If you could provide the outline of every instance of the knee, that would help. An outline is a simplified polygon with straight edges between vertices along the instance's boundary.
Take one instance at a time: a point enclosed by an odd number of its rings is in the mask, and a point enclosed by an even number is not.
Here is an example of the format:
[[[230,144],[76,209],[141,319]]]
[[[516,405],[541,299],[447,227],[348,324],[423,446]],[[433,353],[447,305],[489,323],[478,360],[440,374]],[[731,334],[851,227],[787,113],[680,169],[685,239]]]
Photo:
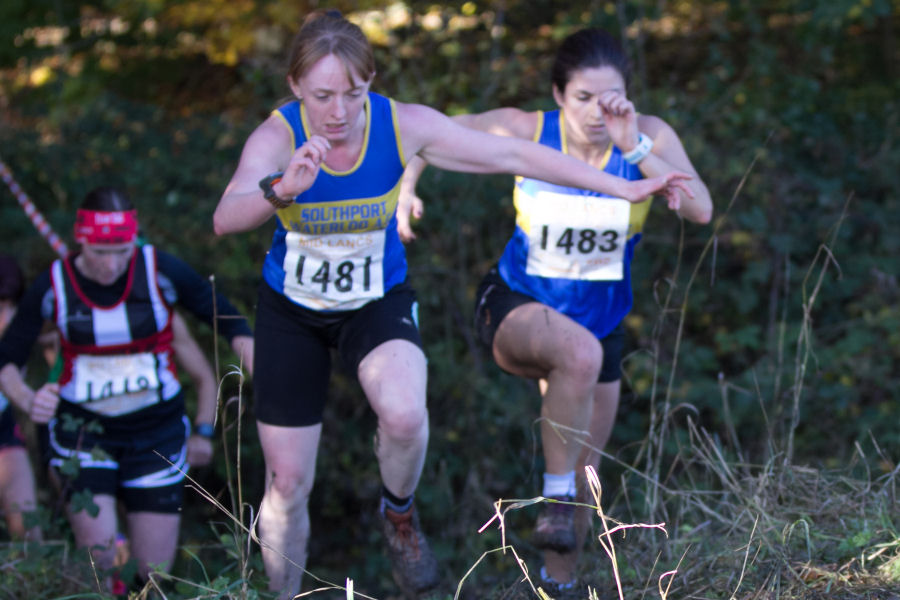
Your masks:
[[[378,426],[380,434],[398,442],[413,443],[428,437],[428,413],[423,403],[418,402],[412,401],[399,403],[396,409],[383,410],[378,416]]]
[[[291,514],[305,510],[307,506],[312,487],[312,477],[306,477],[299,474],[281,473],[275,472],[271,476],[265,495],[265,503],[270,510],[283,514]]]
[[[100,568],[105,569],[112,568],[115,564],[117,551],[113,540],[102,541],[99,539],[92,539],[88,538],[86,539],[76,540],[78,546],[89,550],[93,560]]]
[[[573,380],[584,386],[592,386],[597,383],[602,366],[603,358],[603,351],[600,343],[595,337],[591,336],[585,340],[581,340],[573,347],[573,351],[567,356],[561,366],[564,373]]]

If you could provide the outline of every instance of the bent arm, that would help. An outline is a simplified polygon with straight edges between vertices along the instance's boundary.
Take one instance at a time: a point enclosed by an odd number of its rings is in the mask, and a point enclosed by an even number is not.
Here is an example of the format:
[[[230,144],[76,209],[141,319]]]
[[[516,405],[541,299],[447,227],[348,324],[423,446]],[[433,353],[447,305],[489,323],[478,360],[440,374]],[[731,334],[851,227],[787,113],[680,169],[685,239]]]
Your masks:
[[[526,140],[495,135],[462,126],[439,112],[424,106],[398,103],[401,135],[408,155],[417,154],[429,163],[447,170],[476,173],[507,173],[520,175],[556,184],[586,189],[634,201],[643,199],[655,190],[626,180],[601,171],[579,160],[545,146]]]
[[[176,311],[173,315],[172,323],[173,339],[172,344],[177,362],[185,371],[191,379],[197,392],[197,412],[194,423],[207,423],[211,424],[215,422],[217,402],[217,387],[215,375],[209,362],[181,316]]]
[[[404,171],[400,185],[396,214],[398,235],[405,244],[417,239],[412,227],[412,218],[420,219],[424,212],[424,203],[416,192],[417,183],[427,164],[423,159],[416,155],[410,159]]]
[[[26,413],[30,411],[35,392],[25,381],[22,376],[19,367],[14,363],[8,363],[0,369],[0,390],[9,400],[14,405],[22,411]]]
[[[38,276],[23,296],[13,318],[0,339],[0,391],[16,406],[24,412],[30,413],[35,401],[36,392],[25,381],[22,375],[22,368],[28,360],[35,341],[38,337],[45,320],[43,308],[51,286],[49,272],[45,271]]]
[[[55,414],[59,403],[59,386],[55,383],[46,383],[36,391],[29,387],[22,377],[19,367],[13,363],[8,363],[0,369],[0,389],[10,402],[28,415],[33,422],[40,424],[48,423]]]
[[[683,195],[678,213],[683,217],[694,222],[704,224],[710,222],[713,211],[713,204],[707,187],[696,171],[687,154],[679,137],[672,127],[658,117],[643,114],[639,119],[640,130],[655,140],[652,150],[637,166],[646,177],[654,177],[677,171],[688,173],[693,177],[684,183],[693,193],[693,198]]]
[[[214,290],[209,281],[203,279],[188,265],[172,255],[162,251],[157,251],[157,262],[160,273],[166,277],[160,279],[164,286],[174,287],[174,301],[217,330],[231,342],[233,348],[239,352],[244,362],[252,369],[252,332],[246,319],[220,290]]]
[[[231,346],[233,350],[240,358],[242,366],[252,377],[254,365],[254,338],[250,335],[238,335],[231,339]]]
[[[172,345],[177,362],[187,373],[193,381],[197,395],[196,415],[193,422],[197,425],[214,425],[216,420],[217,402],[217,389],[216,380],[212,368],[183,319],[176,311],[173,315],[172,324],[173,338]],[[214,453],[212,439],[193,433],[187,441],[187,460],[190,465],[197,467],[209,464]]]
[[[264,197],[258,182],[271,173],[283,170],[291,156],[290,137],[286,128],[275,116],[269,116],[249,137],[244,146],[238,166],[216,208],[213,217],[214,230],[217,235],[249,231],[260,226],[275,214],[275,209]]]

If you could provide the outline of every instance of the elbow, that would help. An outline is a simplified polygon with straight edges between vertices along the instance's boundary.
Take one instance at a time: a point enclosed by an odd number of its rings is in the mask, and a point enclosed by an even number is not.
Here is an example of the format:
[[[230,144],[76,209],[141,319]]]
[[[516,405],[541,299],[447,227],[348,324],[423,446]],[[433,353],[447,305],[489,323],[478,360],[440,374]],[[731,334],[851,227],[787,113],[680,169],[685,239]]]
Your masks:
[[[232,232],[230,228],[227,225],[226,221],[219,211],[216,211],[213,216],[213,230],[217,236],[222,236]]]
[[[705,225],[711,222],[714,210],[711,199],[705,188],[697,192],[697,196],[691,201],[687,205],[683,215],[687,219],[698,224]]]
[[[699,212],[695,215],[694,222],[703,225],[709,224],[712,220],[713,210],[711,205],[704,208]]]

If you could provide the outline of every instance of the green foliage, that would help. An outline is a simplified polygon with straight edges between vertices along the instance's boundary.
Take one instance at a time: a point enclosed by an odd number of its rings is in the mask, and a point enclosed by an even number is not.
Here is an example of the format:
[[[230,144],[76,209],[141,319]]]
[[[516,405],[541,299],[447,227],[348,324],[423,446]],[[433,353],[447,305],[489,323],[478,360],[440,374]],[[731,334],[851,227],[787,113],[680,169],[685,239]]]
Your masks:
[[[716,453],[747,466],[748,481],[792,447],[794,461],[819,467],[844,464],[861,444],[877,439],[881,455],[867,462],[889,476],[899,450],[900,333],[896,172],[900,172],[897,7],[886,0],[799,1],[569,2],[515,0],[503,2],[334,3],[363,25],[375,44],[378,73],[374,87],[403,101],[424,102],[451,113],[512,105],[529,109],[553,108],[548,73],[559,39],[585,25],[602,26],[623,37],[634,67],[630,93],[641,111],[660,115],[673,125],[715,199],[715,224],[683,226],[660,205],[653,208],[633,266],[635,305],[629,318],[625,384],[620,415],[603,473],[623,518],[668,514],[676,548],[710,542],[700,515],[674,505],[646,482],[655,469],[666,486],[722,495],[729,478],[697,476],[693,425],[711,433]],[[210,217],[249,132],[286,94],[283,50],[312,2],[118,0],[80,3],[6,1],[0,9],[1,156],[57,231],[67,235],[75,205],[88,189],[102,183],[124,183],[132,193],[149,239],[209,274],[246,314],[252,314],[260,266],[271,232],[215,238]],[[499,256],[513,226],[510,179],[427,171],[418,188],[428,211],[408,252],[429,364],[430,450],[418,495],[423,521],[449,574],[458,579],[481,554],[500,545],[494,530],[476,535],[498,498],[531,497],[539,488],[538,394],[533,385],[501,373],[471,331],[472,299],[481,277]],[[311,505],[315,518],[311,568],[335,582],[351,575],[361,589],[385,590],[390,586],[372,515],[381,485],[370,444],[375,421],[354,381],[337,366]],[[189,490],[183,532],[185,552],[175,570],[224,595],[263,584],[260,565],[243,555],[243,539],[218,510]],[[885,557],[898,555],[882,524],[853,522],[849,536],[836,540],[829,519],[813,519],[777,502],[771,510],[787,523],[804,522],[787,538],[770,522],[766,535],[787,541],[760,545],[760,566],[747,570],[761,588],[780,578],[765,570],[766,559],[844,561],[882,543]],[[202,487],[238,513],[237,491],[248,506],[258,506],[264,472],[250,412],[239,440],[235,404],[230,404],[226,449],[213,468],[193,473]],[[0,191],[0,236],[33,276],[53,258],[9,195]],[[508,555],[490,556],[478,572],[487,586],[515,578],[519,569]],[[509,537],[531,560],[537,556],[525,541],[533,513],[510,514]],[[748,534],[757,505],[728,505],[722,496],[721,509]],[[732,594],[734,573],[713,568],[709,579],[721,598]],[[649,576],[647,565],[633,555],[620,564],[637,581]],[[237,490],[224,458],[242,464],[242,488]],[[201,593],[181,582],[175,591],[187,598]],[[211,336],[198,330],[204,348],[213,348]],[[736,555],[718,548],[723,562]]]
[[[69,507],[74,514],[83,510],[92,517],[96,517],[99,513],[99,506],[97,506],[93,499],[94,495],[89,489],[85,489],[73,493],[69,501]]]

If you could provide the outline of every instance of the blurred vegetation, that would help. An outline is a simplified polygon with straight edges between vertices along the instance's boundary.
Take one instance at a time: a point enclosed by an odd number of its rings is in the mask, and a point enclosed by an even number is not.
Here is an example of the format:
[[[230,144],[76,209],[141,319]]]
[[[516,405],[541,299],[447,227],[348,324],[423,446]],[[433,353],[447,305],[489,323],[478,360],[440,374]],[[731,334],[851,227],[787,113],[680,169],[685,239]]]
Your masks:
[[[504,106],[553,109],[548,72],[557,41],[582,26],[602,26],[622,37],[635,68],[630,93],[641,111],[660,115],[675,127],[712,193],[717,212],[712,226],[683,225],[661,206],[654,207],[635,261],[635,306],[627,321],[628,340],[622,408],[601,476],[623,517],[667,520],[673,541],[660,560],[674,568],[684,544],[705,526],[666,489],[722,490],[730,476],[692,477],[696,456],[708,442],[750,482],[776,464],[860,475],[893,477],[900,452],[900,311],[896,256],[900,250],[900,203],[895,188],[900,165],[899,5],[888,0],[642,0],[618,1],[492,0],[481,2],[332,2],[365,29],[377,51],[376,91],[453,113]],[[79,198],[95,185],[115,183],[131,189],[149,239],[207,273],[249,315],[270,230],[216,239],[210,217],[248,134],[289,92],[284,82],[286,44],[316,0],[101,0],[85,2],[5,0],[0,7],[0,155],[57,231],[68,235]],[[448,576],[458,580],[480,555],[500,545],[499,535],[474,533],[490,516],[494,499],[536,495],[541,467],[535,438],[539,401],[534,386],[501,373],[471,336],[472,300],[479,279],[499,256],[513,226],[510,178],[466,176],[429,169],[418,186],[428,212],[409,251],[429,365],[432,435],[418,504]],[[352,577],[360,590],[390,590],[388,570],[373,517],[380,484],[371,448],[374,419],[353,379],[338,372],[327,414],[313,504],[315,530],[309,567],[330,582]],[[195,581],[249,558],[236,551],[226,516],[190,491],[177,573]],[[234,428],[215,468],[195,473],[199,483],[236,513],[240,508],[228,476],[241,452],[243,502],[257,506],[263,471],[252,420],[252,398],[239,443]],[[823,562],[840,564],[879,544],[885,558],[898,513],[879,503],[875,522],[860,508],[858,523],[824,516],[857,532],[856,543],[819,545]],[[33,276],[54,258],[9,194],[0,191],[0,236]],[[475,572],[480,589],[514,581],[518,567],[508,554]],[[537,556],[526,541],[534,511],[510,515],[508,536],[530,561]],[[761,550],[780,569],[813,546],[794,547],[788,534],[783,544]],[[784,504],[744,507],[722,503],[737,524],[750,512],[779,513]],[[681,567],[688,575],[672,584],[684,594],[709,575]],[[773,581],[764,564],[748,574],[760,589]],[[811,522],[813,506],[779,515]],[[649,574],[634,564],[622,574],[645,583]],[[727,597],[735,587],[729,571],[715,592]],[[789,482],[778,480],[779,500],[791,497]],[[749,498],[760,489],[737,486],[730,492]],[[197,327],[205,347],[213,347],[211,334]]]

